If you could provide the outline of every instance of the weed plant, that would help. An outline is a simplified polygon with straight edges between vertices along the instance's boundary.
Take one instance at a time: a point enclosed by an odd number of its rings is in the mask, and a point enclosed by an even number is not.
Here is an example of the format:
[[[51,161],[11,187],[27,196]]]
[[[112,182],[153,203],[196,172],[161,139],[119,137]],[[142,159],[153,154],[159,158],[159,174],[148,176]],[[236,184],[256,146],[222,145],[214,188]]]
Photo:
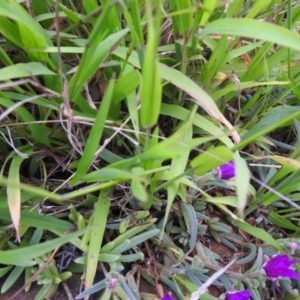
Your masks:
[[[41,287],[34,299],[51,299],[61,283],[69,299],[88,299],[92,295],[99,299],[162,299],[241,300],[297,299],[300,286],[298,261],[300,244],[299,211],[300,92],[299,81],[300,38],[299,33],[300,1],[284,0],[235,0],[231,1],[211,0],[31,0],[2,0],[0,7],[0,229],[0,276],[2,280],[1,294],[14,289],[16,300],[22,292],[13,288],[17,280],[24,280],[24,290],[28,291],[32,282],[37,282]],[[75,273],[81,274],[83,285],[80,294],[76,294],[68,287]],[[156,288],[156,295],[140,289],[140,279],[146,280]],[[101,281],[95,279],[97,273],[104,274]]]

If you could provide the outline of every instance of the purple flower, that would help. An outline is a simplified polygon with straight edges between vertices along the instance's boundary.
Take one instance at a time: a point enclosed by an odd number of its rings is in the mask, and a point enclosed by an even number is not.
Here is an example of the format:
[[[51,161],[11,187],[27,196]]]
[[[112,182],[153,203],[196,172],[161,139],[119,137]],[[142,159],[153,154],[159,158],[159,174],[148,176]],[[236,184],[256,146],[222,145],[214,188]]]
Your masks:
[[[289,247],[291,251],[295,251],[298,247],[297,243],[295,242],[291,242],[289,246]]]
[[[234,291],[232,292],[230,291],[226,293],[225,300],[249,300],[251,296],[250,292],[247,290],[243,290],[245,291]]]
[[[298,280],[300,279],[300,275],[296,273],[293,269],[289,268],[293,265],[297,263],[297,259],[291,260],[289,259],[288,255],[284,254],[285,255],[276,255],[271,258],[263,265],[263,269],[264,269],[268,278],[272,280],[275,280],[280,277],[288,277],[292,279]]]
[[[112,277],[111,277],[109,281],[109,288],[113,289],[116,285],[117,281],[118,283],[118,278]]]
[[[226,164],[222,165],[217,169],[218,171],[218,178],[221,179],[229,179],[235,176],[235,163],[233,161]]]
[[[171,295],[169,294],[165,295],[165,296],[160,299],[162,300],[173,300]]]

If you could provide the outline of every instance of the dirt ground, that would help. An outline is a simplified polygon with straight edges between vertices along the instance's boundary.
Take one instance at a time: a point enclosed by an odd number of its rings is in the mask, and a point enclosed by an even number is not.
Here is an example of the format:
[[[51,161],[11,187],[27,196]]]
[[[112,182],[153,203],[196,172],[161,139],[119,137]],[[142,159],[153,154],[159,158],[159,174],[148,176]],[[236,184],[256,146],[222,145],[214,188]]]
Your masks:
[[[211,240],[210,245],[214,252],[220,255],[222,262],[230,261],[233,254],[233,251],[223,245]],[[74,298],[79,294],[82,283],[79,275],[75,274],[66,282],[72,294],[73,298]],[[40,288],[41,287],[34,282],[29,292],[23,292],[13,299],[17,300],[33,300],[37,294]],[[7,292],[7,293],[0,295],[0,300],[7,300],[17,291],[21,288],[24,283],[23,281],[19,280],[16,285]],[[144,280],[141,280],[140,287],[140,292],[144,292],[156,295],[158,295],[156,288],[154,287]],[[69,300],[67,295],[62,285],[60,285],[59,289],[55,295],[51,300]],[[223,291],[212,286],[209,290],[211,295],[218,297]],[[229,270],[238,272],[241,265],[233,266]],[[90,297],[90,300],[98,300],[94,297]],[[3,282],[3,280],[0,280],[0,286]],[[164,292],[168,292],[167,287]],[[221,263],[220,266],[224,266]]]

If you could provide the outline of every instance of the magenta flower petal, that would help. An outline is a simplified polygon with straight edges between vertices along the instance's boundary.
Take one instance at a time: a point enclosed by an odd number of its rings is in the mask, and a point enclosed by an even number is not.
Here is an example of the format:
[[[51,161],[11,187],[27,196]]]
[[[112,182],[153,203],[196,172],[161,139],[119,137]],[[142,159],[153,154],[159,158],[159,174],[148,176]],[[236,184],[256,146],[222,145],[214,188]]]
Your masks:
[[[219,178],[222,179],[229,179],[235,176],[235,164],[233,161],[219,167],[218,169],[219,173]]]
[[[165,295],[165,296],[160,299],[162,300],[173,300],[171,295],[169,294]]]
[[[297,263],[297,260],[290,260],[288,256],[289,255],[283,254],[285,255],[276,255],[269,259],[263,266],[264,269],[268,278],[272,280],[274,280],[278,278],[279,277],[287,277],[292,279],[299,280],[300,279],[300,275],[290,268],[293,265]]]
[[[228,292],[226,293],[225,300],[249,300],[251,296],[250,292],[247,290],[243,290],[245,291],[240,291]]]

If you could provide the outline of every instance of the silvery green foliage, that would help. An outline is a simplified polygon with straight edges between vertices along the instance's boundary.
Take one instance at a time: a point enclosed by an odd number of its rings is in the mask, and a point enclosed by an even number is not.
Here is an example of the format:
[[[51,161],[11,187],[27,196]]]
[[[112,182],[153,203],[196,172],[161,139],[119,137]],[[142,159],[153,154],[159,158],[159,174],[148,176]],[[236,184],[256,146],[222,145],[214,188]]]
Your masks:
[[[277,240],[282,247],[284,248],[286,254],[287,253],[291,253],[289,254],[294,255],[296,253],[300,253],[300,239],[296,238],[288,238],[284,239],[279,239]]]

